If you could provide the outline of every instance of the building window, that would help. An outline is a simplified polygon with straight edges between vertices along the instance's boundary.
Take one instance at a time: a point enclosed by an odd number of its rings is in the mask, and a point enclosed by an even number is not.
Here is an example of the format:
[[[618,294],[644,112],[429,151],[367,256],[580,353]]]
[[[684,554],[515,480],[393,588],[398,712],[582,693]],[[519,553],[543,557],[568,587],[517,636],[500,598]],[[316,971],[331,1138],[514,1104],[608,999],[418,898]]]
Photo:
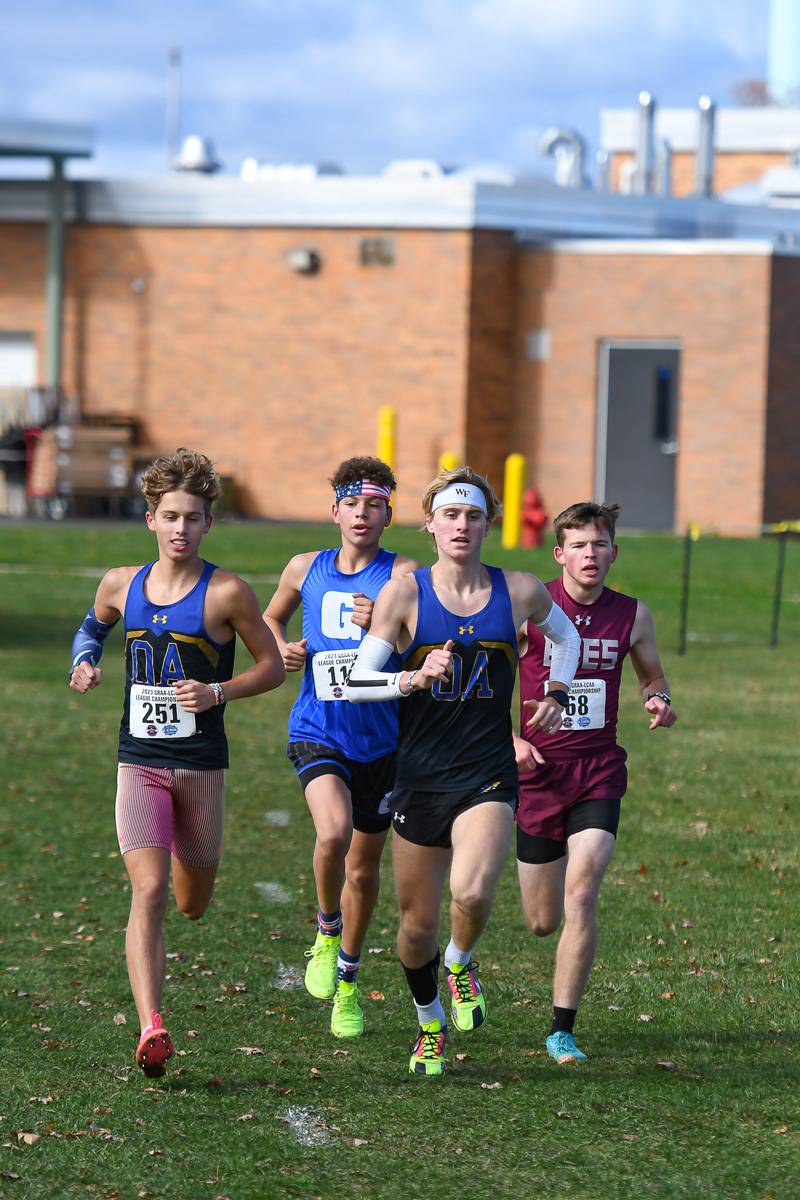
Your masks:
[[[381,237],[362,238],[359,244],[359,262],[361,266],[390,266],[395,264],[395,247],[393,239]]]

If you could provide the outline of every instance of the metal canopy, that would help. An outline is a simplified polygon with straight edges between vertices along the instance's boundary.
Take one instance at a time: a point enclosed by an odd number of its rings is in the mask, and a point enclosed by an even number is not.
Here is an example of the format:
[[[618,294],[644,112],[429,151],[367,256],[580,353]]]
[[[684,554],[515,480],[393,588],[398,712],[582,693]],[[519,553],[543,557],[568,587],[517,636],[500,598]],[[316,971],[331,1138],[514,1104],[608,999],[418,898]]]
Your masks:
[[[45,122],[16,119],[0,119],[0,157],[49,157],[53,158],[90,157],[93,152],[94,131],[91,126],[57,122]]]
[[[90,157],[93,152],[94,133],[90,126],[74,124],[13,119],[0,121],[0,157],[49,157],[52,165],[49,214],[46,295],[46,385],[57,390],[61,386],[64,273],[64,161],[72,157]]]

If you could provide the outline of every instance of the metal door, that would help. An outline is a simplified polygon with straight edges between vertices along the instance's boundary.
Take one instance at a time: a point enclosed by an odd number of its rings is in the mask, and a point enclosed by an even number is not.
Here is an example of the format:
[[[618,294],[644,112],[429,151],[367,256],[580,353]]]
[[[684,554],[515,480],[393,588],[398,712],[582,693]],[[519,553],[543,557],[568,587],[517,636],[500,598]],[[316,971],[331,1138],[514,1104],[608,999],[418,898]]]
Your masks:
[[[675,490],[679,389],[680,345],[671,341],[609,341],[600,343],[599,356],[595,495],[599,500],[619,503],[621,507],[620,525],[624,528],[673,531],[675,523]]]

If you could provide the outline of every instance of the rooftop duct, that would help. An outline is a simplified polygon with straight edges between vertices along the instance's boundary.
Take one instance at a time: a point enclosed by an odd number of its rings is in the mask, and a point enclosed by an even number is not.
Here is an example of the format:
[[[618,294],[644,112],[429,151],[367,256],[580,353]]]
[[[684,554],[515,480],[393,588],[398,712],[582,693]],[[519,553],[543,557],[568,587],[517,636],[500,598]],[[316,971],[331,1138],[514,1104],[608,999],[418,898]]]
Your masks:
[[[639,93],[639,124],[636,157],[635,191],[640,195],[651,194],[655,189],[655,137],[654,133],[656,102],[653,96],[648,92],[643,91]]]
[[[710,98],[704,95],[700,97],[698,104],[699,116],[698,142],[695,163],[695,194],[708,197],[713,196],[714,156],[714,139],[716,106]]]
[[[586,152],[586,142],[577,131],[570,129],[560,129],[553,127],[545,132],[539,145],[542,155],[554,157],[555,163],[555,181],[559,186],[579,188],[585,185],[584,171],[584,163]]]

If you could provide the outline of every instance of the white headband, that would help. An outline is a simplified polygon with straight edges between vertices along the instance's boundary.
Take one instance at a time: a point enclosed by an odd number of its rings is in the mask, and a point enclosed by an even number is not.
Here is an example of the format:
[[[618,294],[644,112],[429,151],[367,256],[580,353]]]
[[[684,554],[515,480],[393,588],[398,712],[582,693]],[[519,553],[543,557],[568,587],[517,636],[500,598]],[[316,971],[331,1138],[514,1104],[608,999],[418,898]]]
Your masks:
[[[488,517],[487,501],[483,490],[477,486],[466,482],[459,481],[451,484],[440,491],[434,496],[431,508],[432,513],[442,506],[449,505],[467,505],[478,508]]]

